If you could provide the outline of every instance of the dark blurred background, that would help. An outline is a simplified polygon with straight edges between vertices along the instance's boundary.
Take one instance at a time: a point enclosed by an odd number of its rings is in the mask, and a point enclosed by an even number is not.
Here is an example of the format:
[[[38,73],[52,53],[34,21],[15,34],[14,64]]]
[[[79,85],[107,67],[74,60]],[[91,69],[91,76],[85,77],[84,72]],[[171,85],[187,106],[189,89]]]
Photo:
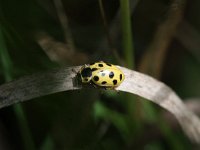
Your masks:
[[[182,98],[193,111],[200,114],[200,41],[200,0],[191,1],[181,0],[130,0],[130,12],[131,18],[130,29],[126,24],[126,14],[121,11],[126,0],[87,0],[83,1],[79,0],[23,0],[19,1],[9,0],[0,0],[0,85],[23,76],[63,66],[80,65],[101,60],[120,65],[148,74],[169,85]],[[134,149],[157,150],[196,150],[197,146],[189,141],[172,115],[156,105],[141,98],[127,94],[113,91],[101,91],[94,89],[85,89],[80,91],[71,91],[59,93],[37,98],[26,102],[5,108],[0,110],[0,149],[5,150],[100,150],[129,150]],[[130,46],[126,47],[126,41],[131,41]],[[122,32],[129,31],[127,35]]]

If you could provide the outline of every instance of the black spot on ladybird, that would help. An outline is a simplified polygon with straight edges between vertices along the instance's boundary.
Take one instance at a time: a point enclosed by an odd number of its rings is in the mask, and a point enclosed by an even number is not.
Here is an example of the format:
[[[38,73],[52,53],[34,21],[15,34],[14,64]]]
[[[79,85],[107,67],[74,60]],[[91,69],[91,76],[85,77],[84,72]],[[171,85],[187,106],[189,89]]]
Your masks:
[[[92,76],[92,72],[91,68],[87,67],[88,68],[84,68],[81,72],[81,76],[84,77],[91,77]]]
[[[92,68],[92,72],[93,71],[99,70],[96,68]]]
[[[113,80],[113,84],[116,85],[117,84],[117,80]]]
[[[103,85],[107,83],[108,82],[104,81],[100,84],[104,84]]]
[[[103,64],[98,64],[99,67],[103,67]]]
[[[110,72],[109,75],[110,78],[113,78],[114,77],[114,73],[112,72]]]
[[[99,77],[98,76],[94,76],[94,80],[97,81],[99,80]]]
[[[120,82],[122,79],[122,74],[120,74]]]
[[[83,80],[88,81],[88,79],[86,78]]]
[[[108,66],[113,66],[111,64],[107,63],[105,64]]]

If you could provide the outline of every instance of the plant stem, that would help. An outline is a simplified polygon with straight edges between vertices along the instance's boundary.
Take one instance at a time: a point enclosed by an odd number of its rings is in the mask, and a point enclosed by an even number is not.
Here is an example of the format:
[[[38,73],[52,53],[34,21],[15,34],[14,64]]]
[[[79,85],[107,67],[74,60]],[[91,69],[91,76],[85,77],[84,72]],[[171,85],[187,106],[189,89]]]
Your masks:
[[[134,61],[135,61],[134,57],[134,53],[132,33],[131,23],[130,4],[129,0],[120,0],[121,14],[121,22],[122,30],[123,46],[125,61],[127,65],[128,68],[134,69],[135,65]],[[132,135],[136,135],[139,133],[140,133],[142,125],[141,126],[139,115],[138,115],[140,111],[140,104],[137,100],[136,102],[136,97],[129,94],[126,94],[125,98],[127,99],[126,108],[128,112],[128,115],[130,119],[130,123],[131,127]]]
[[[127,65],[129,68],[133,69],[135,65],[134,64],[134,54],[133,41],[132,34],[131,23],[130,6],[129,0],[120,0],[121,14],[121,20],[122,30],[123,44],[124,54]]]

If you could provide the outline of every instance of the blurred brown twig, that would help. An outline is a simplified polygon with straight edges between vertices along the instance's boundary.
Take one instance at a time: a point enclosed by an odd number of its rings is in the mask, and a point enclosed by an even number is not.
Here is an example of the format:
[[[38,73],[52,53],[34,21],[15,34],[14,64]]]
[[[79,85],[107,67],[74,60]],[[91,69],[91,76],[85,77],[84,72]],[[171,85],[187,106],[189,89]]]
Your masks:
[[[164,61],[165,61],[166,53],[169,46],[176,32],[177,28],[183,17],[184,10],[185,6],[185,0],[173,0],[170,5],[169,8],[169,9],[166,15],[166,19],[159,25],[155,33],[152,41],[148,47],[145,54],[143,56],[139,65],[139,66],[138,70],[142,72],[147,73],[157,78],[159,78],[160,77]]]

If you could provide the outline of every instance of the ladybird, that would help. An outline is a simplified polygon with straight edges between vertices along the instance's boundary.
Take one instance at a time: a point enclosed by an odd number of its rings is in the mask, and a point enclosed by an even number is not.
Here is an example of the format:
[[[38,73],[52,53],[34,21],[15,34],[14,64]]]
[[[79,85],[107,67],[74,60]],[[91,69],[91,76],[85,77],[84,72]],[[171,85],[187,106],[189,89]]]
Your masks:
[[[81,82],[84,83],[88,83],[92,84],[96,87],[102,87],[106,89],[113,89],[117,87],[122,83],[125,78],[124,73],[116,66],[112,64],[106,63],[102,61],[94,63],[87,65],[85,65],[82,67],[81,68],[78,74],[79,74]]]

